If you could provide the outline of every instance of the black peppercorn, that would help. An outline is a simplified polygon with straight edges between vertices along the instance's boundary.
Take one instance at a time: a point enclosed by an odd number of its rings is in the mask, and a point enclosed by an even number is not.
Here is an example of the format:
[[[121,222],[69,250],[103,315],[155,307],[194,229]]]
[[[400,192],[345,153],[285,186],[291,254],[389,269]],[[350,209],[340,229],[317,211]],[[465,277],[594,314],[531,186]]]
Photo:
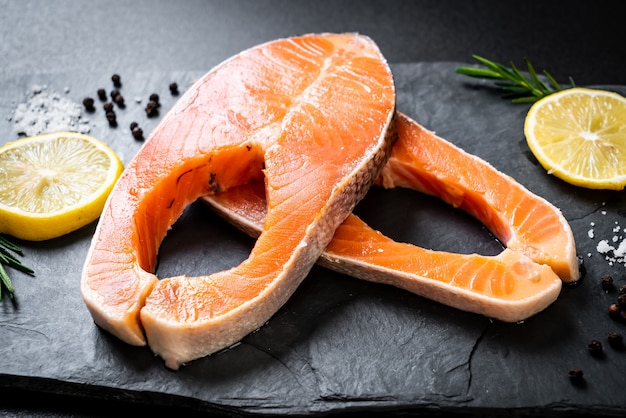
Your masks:
[[[121,108],[123,108],[125,105],[124,97],[120,94],[117,94],[113,99],[114,102]]]
[[[601,342],[597,340],[593,340],[589,343],[588,348],[588,350],[593,357],[601,357],[603,354],[603,348]]]
[[[570,370],[568,374],[570,379],[574,384],[578,384],[582,383],[583,379],[583,371],[578,368],[574,368]]]
[[[160,105],[159,100],[159,95],[155,93],[154,93],[149,96],[149,101],[153,101],[159,105]]]
[[[112,112],[113,110],[113,103],[110,102],[106,102],[103,106],[104,111],[107,112]]]
[[[618,295],[626,294],[626,285],[622,285],[619,289],[618,291]]]
[[[121,79],[120,75],[116,74],[113,74],[111,78],[112,81],[114,86],[117,87],[121,87]]]
[[[620,294],[617,299],[618,299],[618,305],[622,308],[626,308],[626,294]]]
[[[108,111],[110,112],[106,112],[106,117],[109,123],[109,125],[113,127],[117,125],[116,116],[116,114],[112,111]]]
[[[92,112],[95,110],[94,105],[94,99],[90,97],[86,97],[83,101],[83,104],[85,108],[88,112]]]
[[[105,101],[106,99],[106,92],[104,88],[101,88],[97,90],[97,93],[98,97],[101,101]]]
[[[621,333],[617,332],[610,332],[608,336],[608,341],[610,346],[617,349],[620,349],[624,347],[623,340],[623,336]]]
[[[120,95],[120,91],[116,89],[112,89],[114,90],[111,90],[110,95],[111,99],[114,99],[119,93]]]
[[[178,87],[177,83],[174,82],[169,85],[170,94],[171,93],[173,95],[177,95],[179,94]]]
[[[147,104],[145,110],[148,117],[152,117],[157,115],[158,113],[158,103],[151,100]]]
[[[143,131],[142,129],[138,127],[134,127],[132,130],[132,134],[135,139],[138,140],[143,140]]]
[[[138,123],[134,121],[130,123],[130,127],[129,125],[131,132],[134,128],[138,127]]]
[[[611,304],[608,309],[609,315],[612,319],[617,320],[618,320],[622,319],[621,310],[620,306],[617,304]]]
[[[612,276],[608,275],[606,275],[601,278],[601,283],[603,290],[607,291],[612,290],[614,286],[613,284],[613,280]]]

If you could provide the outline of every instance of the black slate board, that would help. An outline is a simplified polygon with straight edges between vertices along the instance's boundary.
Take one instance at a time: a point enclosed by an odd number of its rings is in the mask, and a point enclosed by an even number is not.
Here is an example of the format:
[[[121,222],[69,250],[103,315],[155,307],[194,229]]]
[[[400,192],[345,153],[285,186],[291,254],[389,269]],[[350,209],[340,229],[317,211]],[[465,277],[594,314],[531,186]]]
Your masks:
[[[558,300],[543,312],[520,324],[508,324],[450,308],[395,288],[361,281],[315,267],[293,297],[267,324],[231,349],[193,362],[174,373],[146,348],[131,347],[95,327],[79,295],[80,273],[95,223],[61,238],[40,243],[18,242],[25,251],[25,262],[36,270],[36,278],[10,271],[17,292],[13,303],[4,298],[0,306],[0,387],[14,386],[45,392],[181,406],[228,413],[317,415],[350,410],[503,412],[546,415],[567,413],[626,414],[626,352],[610,348],[605,339],[610,331],[626,332],[626,325],[609,320],[606,308],[618,298],[615,291],[607,293],[600,286],[600,276],[612,273],[618,286],[626,283],[625,265],[611,265],[595,250],[598,240],[612,237],[615,224],[626,226],[626,200],[623,192],[595,191],[573,187],[547,174],[532,157],[524,141],[523,122],[528,106],[511,104],[487,83],[470,80],[453,72],[459,63],[409,63],[392,65],[397,85],[398,109],[443,137],[486,160],[560,208],[572,226],[586,276],[578,287],[564,288]],[[396,239],[439,250],[496,254],[502,247],[478,221],[432,198],[411,191],[372,189],[355,211],[371,225]],[[246,257],[254,242],[226,224],[200,203],[191,205],[163,243],[157,275],[184,274],[194,275],[221,270],[235,265]],[[128,125],[134,120],[148,133],[159,118],[147,118],[143,109],[150,93],[160,93],[163,113],[175,100],[166,87],[175,80],[183,91],[203,72],[153,73],[121,74],[127,107],[118,111],[118,128],[109,128],[100,107],[90,116],[91,134],[109,143],[127,162],[142,144],[131,137]],[[0,79],[0,144],[16,138],[10,116],[34,83],[61,93],[79,103],[99,87],[111,88],[110,74],[56,73],[5,75]],[[587,345],[594,338],[604,342],[606,357],[597,360],[588,354]],[[585,385],[576,387],[568,379],[568,369],[575,367],[585,370]],[[606,86],[626,95],[626,87]],[[587,236],[593,227],[596,238]]]

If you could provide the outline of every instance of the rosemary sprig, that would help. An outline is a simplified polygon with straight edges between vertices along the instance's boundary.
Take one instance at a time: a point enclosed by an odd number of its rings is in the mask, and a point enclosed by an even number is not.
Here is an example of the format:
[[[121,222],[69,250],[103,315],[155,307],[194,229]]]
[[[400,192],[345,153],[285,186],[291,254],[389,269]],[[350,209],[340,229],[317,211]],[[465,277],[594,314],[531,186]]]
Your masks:
[[[543,73],[549,82],[549,85],[541,81],[529,59],[525,58],[525,62],[529,76],[525,76],[511,61],[510,68],[477,55],[472,55],[473,58],[486,67],[486,68],[464,66],[456,69],[457,73],[477,78],[496,80],[495,84],[507,93],[504,97],[511,98],[513,103],[532,103],[557,91],[564,90],[561,86],[550,73],[544,70]],[[573,78],[569,77],[571,87],[576,87]]]
[[[20,260],[15,255],[23,255],[21,248],[2,236],[0,234],[0,301],[2,298],[2,288],[6,289],[10,298],[13,299],[15,290],[11,280],[4,266],[5,265],[16,269],[28,274],[34,274],[34,271],[30,268],[22,264]]]

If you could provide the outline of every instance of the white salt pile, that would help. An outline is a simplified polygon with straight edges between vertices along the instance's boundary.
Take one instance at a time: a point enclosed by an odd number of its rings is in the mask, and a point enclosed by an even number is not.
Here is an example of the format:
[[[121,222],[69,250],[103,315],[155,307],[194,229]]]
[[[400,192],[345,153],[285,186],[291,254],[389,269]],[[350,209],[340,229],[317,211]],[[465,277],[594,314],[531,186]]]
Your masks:
[[[19,135],[31,136],[46,133],[60,131],[70,131],[84,133],[89,133],[90,129],[89,120],[82,117],[82,109],[80,105],[61,95],[53,91],[47,91],[46,86],[34,85],[31,90],[27,95],[27,102],[19,104],[16,108],[12,119],[14,123],[14,132]]]
[[[603,254],[610,265],[617,263],[626,265],[626,239],[621,240],[618,245],[616,244],[617,240],[613,239],[613,243],[617,245],[610,244],[609,240],[604,240],[598,241],[597,247],[597,251],[601,254]]]
[[[599,240],[596,246],[596,249],[598,253],[604,256],[609,265],[620,264],[626,265],[626,238],[620,233],[624,231],[616,220],[612,230],[613,236],[609,239],[603,239]],[[588,237],[592,239],[595,237],[595,222],[590,222],[591,229],[588,230]],[[601,211],[602,215],[606,215],[606,211]]]

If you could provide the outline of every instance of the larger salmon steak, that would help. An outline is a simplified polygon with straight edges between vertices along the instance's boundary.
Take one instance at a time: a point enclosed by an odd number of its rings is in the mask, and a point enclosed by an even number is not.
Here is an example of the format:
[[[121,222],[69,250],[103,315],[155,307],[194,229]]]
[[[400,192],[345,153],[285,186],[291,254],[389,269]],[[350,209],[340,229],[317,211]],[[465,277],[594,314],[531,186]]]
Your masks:
[[[395,89],[390,68],[373,40],[359,34],[312,34],[274,41],[251,48],[217,66],[195,83],[163,118],[121,176],[102,213],[83,268],[80,292],[96,324],[132,345],[147,345],[174,370],[183,364],[226,348],[261,326],[287,301],[331,240],[336,229],[365,194],[387,160],[395,135]],[[247,260],[229,270],[199,277],[176,276],[159,280],[154,273],[159,247],[167,232],[188,205],[199,197],[235,187],[263,177],[268,208],[259,237]]]
[[[485,161],[467,152],[429,131],[407,116],[398,111],[397,122],[398,137],[387,164],[375,184],[388,188],[403,187],[438,197],[455,207],[467,211],[485,224],[507,247],[500,255],[460,254],[424,249],[408,243],[397,242],[370,227],[355,215],[351,215],[336,231],[334,238],[320,258],[319,264],[327,268],[365,280],[393,285],[453,307],[509,322],[521,321],[545,309],[557,299],[563,282],[573,282],[579,279],[578,262],[573,234],[569,225],[558,208],[528,190],[512,178],[497,170]],[[230,222],[251,236],[258,236],[267,210],[264,191],[257,181],[221,193],[205,197],[204,201]]]

